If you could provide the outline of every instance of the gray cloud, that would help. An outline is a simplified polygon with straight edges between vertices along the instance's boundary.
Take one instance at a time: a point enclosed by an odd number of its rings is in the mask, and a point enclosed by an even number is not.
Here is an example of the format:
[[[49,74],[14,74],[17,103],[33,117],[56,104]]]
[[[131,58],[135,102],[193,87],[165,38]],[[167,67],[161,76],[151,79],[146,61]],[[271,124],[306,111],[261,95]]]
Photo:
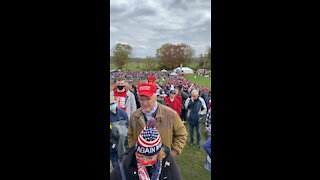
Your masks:
[[[159,1],[153,0],[130,0],[130,2],[123,0],[110,0],[110,44],[111,48],[118,42],[122,42],[129,43],[133,48],[133,56],[138,57],[155,56],[155,50],[165,43],[187,43],[195,49],[195,55],[197,56],[201,53],[205,53],[206,49],[211,45],[211,0],[163,0]]]

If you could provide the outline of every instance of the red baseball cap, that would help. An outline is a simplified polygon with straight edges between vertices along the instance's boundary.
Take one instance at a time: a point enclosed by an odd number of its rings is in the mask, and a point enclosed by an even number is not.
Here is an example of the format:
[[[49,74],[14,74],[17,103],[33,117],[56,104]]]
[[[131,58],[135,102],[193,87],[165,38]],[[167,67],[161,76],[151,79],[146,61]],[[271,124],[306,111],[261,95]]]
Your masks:
[[[149,98],[153,96],[152,95],[156,93],[156,90],[157,88],[155,84],[146,83],[137,85],[138,87],[138,92],[139,96],[143,95],[149,97]]]

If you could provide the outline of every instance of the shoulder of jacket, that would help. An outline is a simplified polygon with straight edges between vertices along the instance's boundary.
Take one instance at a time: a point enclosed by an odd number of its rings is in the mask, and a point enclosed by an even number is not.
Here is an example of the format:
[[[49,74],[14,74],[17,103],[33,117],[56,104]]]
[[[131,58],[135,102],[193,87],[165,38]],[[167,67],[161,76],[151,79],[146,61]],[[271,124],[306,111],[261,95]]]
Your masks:
[[[116,107],[117,111],[117,113],[123,114],[121,113],[126,113],[124,110],[118,107]]]
[[[120,110],[121,114],[121,115],[128,116],[126,110],[123,110],[119,108],[121,111]]]
[[[199,99],[201,102],[205,102],[203,98],[201,97],[199,97]]]
[[[132,113],[131,116],[132,117],[138,117],[142,112],[141,106],[140,108],[139,108]]]
[[[133,96],[131,95],[135,96],[134,95],[130,90],[127,90],[126,95],[129,96]]]

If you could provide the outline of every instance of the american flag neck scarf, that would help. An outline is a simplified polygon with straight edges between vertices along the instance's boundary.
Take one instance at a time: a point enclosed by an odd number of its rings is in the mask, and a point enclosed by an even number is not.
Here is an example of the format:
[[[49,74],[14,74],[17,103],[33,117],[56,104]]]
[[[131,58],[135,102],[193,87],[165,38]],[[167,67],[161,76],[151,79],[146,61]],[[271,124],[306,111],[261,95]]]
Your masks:
[[[139,180],[159,180],[160,174],[161,174],[162,166],[162,160],[157,160],[157,162],[156,162],[154,171],[153,171],[151,179],[150,178],[148,172],[146,168],[146,166],[142,165],[138,160],[137,162],[137,166],[138,170]]]

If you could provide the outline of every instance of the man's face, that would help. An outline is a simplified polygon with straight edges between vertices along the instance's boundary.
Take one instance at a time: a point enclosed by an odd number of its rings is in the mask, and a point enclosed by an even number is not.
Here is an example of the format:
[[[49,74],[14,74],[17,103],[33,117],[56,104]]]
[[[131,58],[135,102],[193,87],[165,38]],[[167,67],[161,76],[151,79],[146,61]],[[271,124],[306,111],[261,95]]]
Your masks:
[[[157,158],[157,154],[156,154],[152,156],[146,156],[142,154],[139,154],[138,152],[138,157],[145,161],[150,161],[158,159]]]
[[[158,154],[151,156],[147,156],[137,153],[136,152],[136,156],[138,163],[139,161],[142,165],[146,166],[150,166],[153,165],[157,162],[157,158]]]
[[[141,95],[140,97],[139,95],[139,100],[142,110],[146,112],[150,112],[153,108],[155,105],[156,101],[156,97],[154,95],[150,98],[146,96]]]
[[[123,80],[119,81],[116,81],[116,85],[119,86],[124,86],[125,85],[125,81]]]
[[[199,95],[197,94],[195,94],[191,96],[195,99],[198,99]]]
[[[124,87],[125,85],[125,81],[123,80],[119,81],[116,81],[116,86],[118,87],[118,90],[122,91],[124,89],[119,89],[120,88],[117,86]]]

